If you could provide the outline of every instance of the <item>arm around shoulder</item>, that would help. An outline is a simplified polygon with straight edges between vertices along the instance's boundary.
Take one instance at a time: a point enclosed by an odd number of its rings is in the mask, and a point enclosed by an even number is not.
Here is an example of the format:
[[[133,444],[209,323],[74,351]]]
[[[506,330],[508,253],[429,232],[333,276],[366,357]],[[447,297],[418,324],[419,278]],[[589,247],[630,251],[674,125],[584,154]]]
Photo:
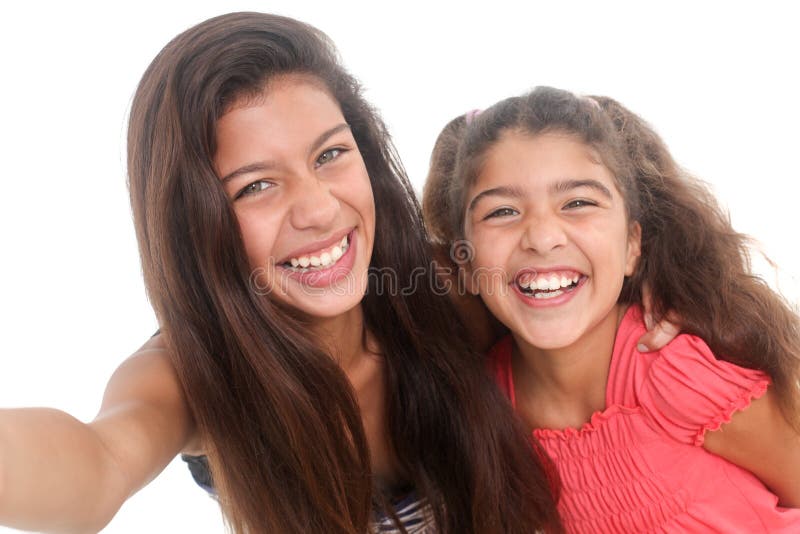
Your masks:
[[[24,529],[51,532],[77,532],[98,531],[108,523],[125,500],[155,477],[193,437],[194,427],[179,383],[164,347],[156,336],[119,366],[109,381],[99,413],[91,423],[86,424],[61,411],[41,408],[0,410],[0,524]]]

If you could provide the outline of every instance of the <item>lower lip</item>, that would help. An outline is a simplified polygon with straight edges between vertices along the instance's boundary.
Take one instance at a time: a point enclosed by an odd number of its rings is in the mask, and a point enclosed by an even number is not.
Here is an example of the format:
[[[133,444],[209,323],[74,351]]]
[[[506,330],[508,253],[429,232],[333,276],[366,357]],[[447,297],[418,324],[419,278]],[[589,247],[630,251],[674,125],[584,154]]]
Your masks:
[[[560,295],[550,298],[536,298],[531,294],[525,294],[515,281],[511,283],[512,288],[525,305],[536,308],[545,308],[559,306],[564,304],[571,300],[586,282],[587,276],[582,276],[576,286],[570,290],[566,290]]]
[[[355,253],[357,242],[355,228],[348,236],[349,247],[337,262],[328,268],[302,272],[280,266],[284,273],[285,272],[288,278],[296,281],[305,286],[319,288],[327,287],[339,281],[344,278],[351,272],[355,259]]]

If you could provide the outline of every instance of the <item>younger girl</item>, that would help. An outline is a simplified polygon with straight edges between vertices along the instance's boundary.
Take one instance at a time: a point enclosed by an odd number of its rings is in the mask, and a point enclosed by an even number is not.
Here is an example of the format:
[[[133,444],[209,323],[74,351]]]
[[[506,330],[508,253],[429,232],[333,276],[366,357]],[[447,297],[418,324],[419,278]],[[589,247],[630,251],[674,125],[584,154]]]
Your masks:
[[[526,96],[504,100],[475,118],[464,133],[449,194],[453,236],[466,238],[475,246],[468,270],[468,286],[482,297],[490,311],[512,332],[489,352],[497,379],[556,465],[563,487],[559,508],[568,532],[800,532],[800,510],[789,508],[800,506],[800,439],[797,413],[800,340],[797,315],[760,280],[750,274],[744,237],[736,233],[710,194],[677,167],[660,139],[642,120],[609,98],[580,98],[563,91],[540,87]],[[640,353],[636,340],[646,329],[639,304],[645,284],[650,289],[656,318],[671,309],[681,317],[685,334],[657,353]]]

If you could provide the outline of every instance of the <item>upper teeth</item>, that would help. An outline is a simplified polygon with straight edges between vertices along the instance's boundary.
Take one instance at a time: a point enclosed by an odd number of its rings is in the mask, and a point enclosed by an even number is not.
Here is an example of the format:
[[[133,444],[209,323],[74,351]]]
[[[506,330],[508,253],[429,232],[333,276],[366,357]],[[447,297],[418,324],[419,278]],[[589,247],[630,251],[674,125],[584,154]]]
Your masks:
[[[310,266],[315,267],[326,267],[338,261],[349,247],[348,236],[344,236],[341,241],[332,247],[311,255],[306,255],[298,257],[292,257],[289,261],[292,267],[306,268]]]
[[[559,275],[541,276],[530,279],[524,276],[520,278],[519,285],[524,289],[528,288],[532,290],[556,290],[578,282],[580,275],[576,274],[571,277],[567,277],[566,275]]]

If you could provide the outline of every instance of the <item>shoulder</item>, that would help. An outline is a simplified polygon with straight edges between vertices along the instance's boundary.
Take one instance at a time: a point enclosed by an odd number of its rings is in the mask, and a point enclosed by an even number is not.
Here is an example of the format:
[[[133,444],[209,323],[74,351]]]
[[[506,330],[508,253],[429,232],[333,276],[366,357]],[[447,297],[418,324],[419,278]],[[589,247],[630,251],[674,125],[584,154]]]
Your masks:
[[[195,426],[183,390],[163,339],[158,335],[148,340],[144,345],[125,360],[114,372],[107,384],[99,413],[90,424],[111,450],[115,451],[122,464],[148,465],[152,462],[172,457],[180,450],[191,446],[195,439]]]
[[[114,372],[107,385],[101,409],[101,416],[104,410],[118,408],[120,403],[128,404],[133,403],[159,403],[168,402],[180,404],[184,401],[183,394],[176,371],[171,362],[168,350],[161,336],[157,334],[151,338],[128,358],[124,360]]]
[[[724,422],[729,421],[732,414],[749,406],[752,400],[763,395],[770,382],[769,377],[763,372],[739,366],[718,358],[701,338],[683,333],[661,350],[647,355],[637,352],[636,358],[642,363],[636,374],[635,391],[636,401],[649,415],[652,421],[674,438],[682,442],[694,445],[702,445],[706,431],[718,429]]]

